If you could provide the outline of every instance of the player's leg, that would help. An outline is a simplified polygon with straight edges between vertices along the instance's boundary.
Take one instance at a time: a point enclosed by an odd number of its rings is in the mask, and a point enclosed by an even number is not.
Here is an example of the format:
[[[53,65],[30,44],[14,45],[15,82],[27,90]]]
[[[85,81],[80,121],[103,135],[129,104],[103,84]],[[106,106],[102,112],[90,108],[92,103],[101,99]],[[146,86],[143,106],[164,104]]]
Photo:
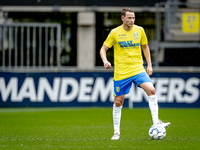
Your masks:
[[[120,137],[120,126],[121,116],[121,112],[124,100],[124,95],[120,95],[122,96],[115,96],[113,107],[113,120],[114,130],[114,134],[112,138],[110,139],[114,140],[118,140]]]
[[[146,72],[143,72],[135,76],[134,81],[135,85],[140,87],[145,91],[148,96],[149,103],[149,107],[151,112],[153,123],[154,124],[160,124],[164,127],[166,128],[167,127],[170,125],[170,122],[166,123],[164,123],[158,119],[158,105],[157,98],[156,94],[155,89],[150,78],[147,74]]]
[[[139,85],[146,93],[148,95],[149,107],[150,108],[152,117],[153,123],[154,124],[158,122],[158,107],[157,98],[155,90],[155,88],[154,88],[152,83],[150,82],[144,82],[146,83],[142,83]]]
[[[170,126],[170,122],[166,123],[163,123],[160,119],[159,121],[158,114],[158,105],[157,98],[154,86],[153,85],[151,82],[143,82],[145,83],[141,83],[139,86],[144,89],[144,90],[148,96],[149,104],[149,109],[150,107],[153,123],[154,124],[159,124],[166,128],[166,127]]]
[[[114,95],[115,97],[113,107],[113,118],[114,132],[114,136],[110,139],[114,140],[118,140],[120,137],[120,128],[121,112],[124,100],[124,96],[129,92],[133,81],[132,78],[128,78],[126,79],[125,79],[117,81],[114,80]]]

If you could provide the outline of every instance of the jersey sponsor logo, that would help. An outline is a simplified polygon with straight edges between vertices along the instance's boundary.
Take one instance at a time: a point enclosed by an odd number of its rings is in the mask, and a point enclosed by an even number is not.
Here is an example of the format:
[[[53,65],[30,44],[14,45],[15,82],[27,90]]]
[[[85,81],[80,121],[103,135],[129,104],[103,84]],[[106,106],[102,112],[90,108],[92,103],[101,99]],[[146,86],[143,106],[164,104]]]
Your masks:
[[[139,47],[140,45],[140,43],[133,43],[132,39],[131,41],[120,41],[118,42],[121,48],[122,47]]]

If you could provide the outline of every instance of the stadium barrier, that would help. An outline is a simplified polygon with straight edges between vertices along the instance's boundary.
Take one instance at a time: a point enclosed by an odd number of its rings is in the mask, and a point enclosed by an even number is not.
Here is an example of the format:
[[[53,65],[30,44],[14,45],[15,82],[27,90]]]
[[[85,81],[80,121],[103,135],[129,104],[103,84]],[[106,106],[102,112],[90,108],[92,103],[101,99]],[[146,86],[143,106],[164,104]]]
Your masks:
[[[89,107],[93,106],[98,107],[112,107],[114,99],[113,94],[113,72],[89,72],[78,72],[53,72],[39,73],[27,72],[23,73],[17,72],[0,72],[0,107]],[[155,86],[159,104],[159,107],[183,107],[200,108],[200,72],[155,72],[151,77],[152,81]],[[131,87],[130,93],[126,95],[124,105],[124,107],[148,107],[148,102],[147,97],[143,90],[134,86]]]
[[[29,68],[35,69],[35,68],[43,70],[44,68],[48,68],[56,66],[58,67],[62,65],[60,63],[61,57],[60,59],[61,47],[61,24],[55,23],[34,23],[13,23],[9,24],[9,23],[0,24],[0,70],[15,69],[26,69],[24,68],[31,69]]]

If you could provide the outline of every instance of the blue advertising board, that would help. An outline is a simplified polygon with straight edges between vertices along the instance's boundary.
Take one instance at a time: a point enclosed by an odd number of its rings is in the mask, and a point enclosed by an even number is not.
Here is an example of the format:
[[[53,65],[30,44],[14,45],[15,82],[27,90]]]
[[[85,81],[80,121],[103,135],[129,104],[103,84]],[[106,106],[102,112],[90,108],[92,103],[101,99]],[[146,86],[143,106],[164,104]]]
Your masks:
[[[89,107],[93,106],[100,107],[112,107],[114,99],[113,92],[113,72],[63,72],[41,73],[22,73],[4,72],[0,72],[0,107]],[[200,108],[200,73],[171,73],[155,72],[151,77],[153,83],[156,89],[156,93],[158,98],[159,107],[181,107]],[[125,101],[123,107],[148,107],[148,100],[147,96],[143,90],[133,85],[129,93],[125,97]]]

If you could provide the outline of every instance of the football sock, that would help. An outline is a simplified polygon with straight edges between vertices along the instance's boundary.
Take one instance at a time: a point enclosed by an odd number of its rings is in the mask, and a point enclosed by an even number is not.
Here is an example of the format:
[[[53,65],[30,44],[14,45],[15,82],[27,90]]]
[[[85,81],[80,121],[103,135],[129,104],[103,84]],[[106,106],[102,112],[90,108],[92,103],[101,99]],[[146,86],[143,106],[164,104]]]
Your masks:
[[[114,128],[114,132],[116,132],[120,133],[120,127],[121,113],[122,106],[118,107],[114,105],[116,104],[113,104],[113,120]]]
[[[156,124],[158,121],[158,109],[157,96],[155,95],[150,95],[152,96],[148,96],[149,103],[149,107],[151,112],[153,123],[154,124]]]

